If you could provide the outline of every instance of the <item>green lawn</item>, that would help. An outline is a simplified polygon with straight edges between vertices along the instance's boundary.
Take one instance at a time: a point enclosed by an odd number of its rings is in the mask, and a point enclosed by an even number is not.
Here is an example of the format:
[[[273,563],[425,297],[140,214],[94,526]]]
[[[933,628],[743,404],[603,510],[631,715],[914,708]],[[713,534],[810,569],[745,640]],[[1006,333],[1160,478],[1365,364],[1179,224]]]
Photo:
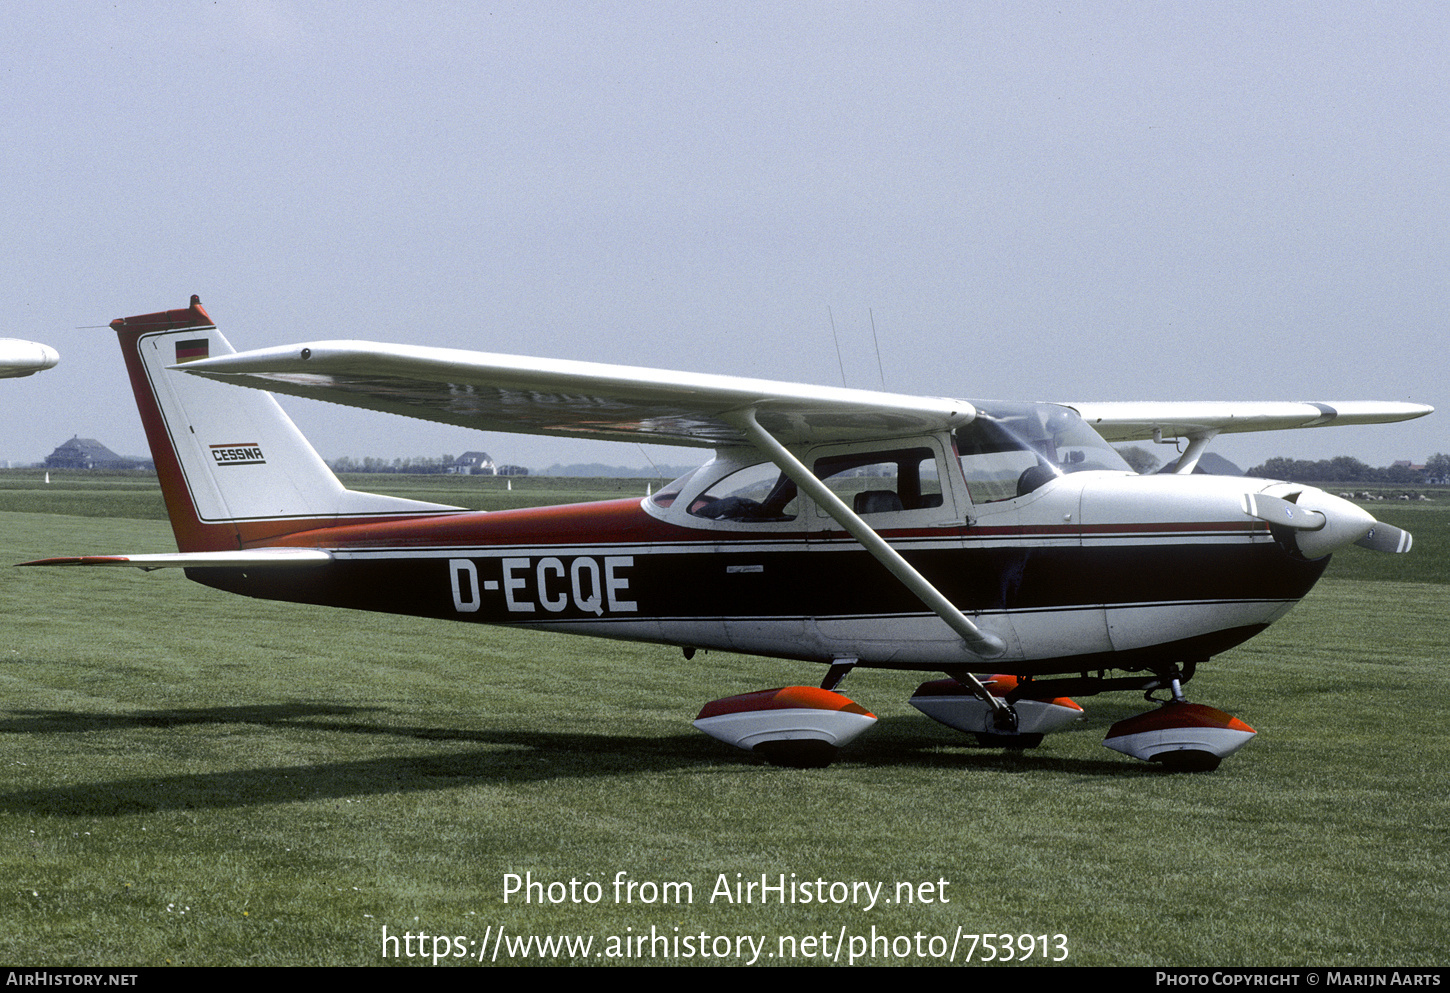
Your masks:
[[[1212,775],[1170,776],[1101,747],[1107,725],[1145,707],[1130,693],[1086,699],[1087,720],[1022,756],[980,749],[906,705],[917,676],[862,671],[842,688],[882,719],[825,771],[769,768],[694,731],[688,723],[709,698],[820,678],[819,668],[715,653],[686,660],[663,648],[260,602],[208,590],[171,571],[0,569],[7,624],[1,655],[0,958],[15,965],[381,964],[388,935],[429,934],[428,950],[477,952],[499,934],[592,936],[588,963],[610,962],[608,938],[641,936],[730,938],[730,956],[686,961],[740,963],[738,938],[765,939],[764,962],[782,937],[863,940],[871,964],[930,962],[958,933],[991,933],[1042,937],[1065,935],[1069,965],[1444,964],[1450,933],[1444,826],[1450,818],[1450,748],[1442,702],[1449,697],[1445,513],[1423,505],[1373,511],[1416,532],[1416,552],[1401,558],[1348,549],[1308,599],[1266,634],[1204,666],[1190,694],[1256,726],[1260,737]],[[51,555],[174,550],[162,521],[0,511],[0,548],[11,562]],[[709,899],[717,881],[797,880],[914,885],[945,880],[926,903],[739,905]],[[535,881],[601,883],[599,903],[504,903],[505,877],[529,873]],[[615,902],[612,883],[621,871],[628,883],[690,883],[692,903]],[[1377,558],[1395,565],[1397,579],[1365,574]],[[112,485],[120,502],[148,496]],[[500,963],[539,960],[501,951]]]

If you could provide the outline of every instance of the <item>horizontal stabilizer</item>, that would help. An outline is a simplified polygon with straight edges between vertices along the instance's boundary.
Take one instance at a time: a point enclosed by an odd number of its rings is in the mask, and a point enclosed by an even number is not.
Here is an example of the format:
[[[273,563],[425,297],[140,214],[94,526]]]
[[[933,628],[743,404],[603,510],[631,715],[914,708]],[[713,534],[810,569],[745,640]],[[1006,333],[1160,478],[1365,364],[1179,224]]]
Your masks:
[[[284,547],[246,550],[129,555],[61,557],[18,563],[24,566],[99,566],[140,568],[148,571],[165,568],[227,568],[301,566],[322,564],[332,560],[332,554],[322,549]]]

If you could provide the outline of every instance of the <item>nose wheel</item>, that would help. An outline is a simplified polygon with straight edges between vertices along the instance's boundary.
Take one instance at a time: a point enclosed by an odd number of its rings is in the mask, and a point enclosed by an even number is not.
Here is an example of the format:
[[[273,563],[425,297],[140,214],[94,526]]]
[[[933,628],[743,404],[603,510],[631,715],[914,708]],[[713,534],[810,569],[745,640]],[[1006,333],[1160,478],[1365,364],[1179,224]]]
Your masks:
[[[1165,679],[1172,698],[1161,702],[1157,709],[1116,723],[1109,730],[1104,746],[1142,760],[1160,764],[1167,770],[1178,772],[1203,772],[1215,770],[1224,759],[1246,745],[1256,734],[1254,729],[1226,712],[1200,704],[1190,703],[1183,694],[1180,675],[1175,670]],[[1154,689],[1145,693],[1145,699],[1155,702]]]

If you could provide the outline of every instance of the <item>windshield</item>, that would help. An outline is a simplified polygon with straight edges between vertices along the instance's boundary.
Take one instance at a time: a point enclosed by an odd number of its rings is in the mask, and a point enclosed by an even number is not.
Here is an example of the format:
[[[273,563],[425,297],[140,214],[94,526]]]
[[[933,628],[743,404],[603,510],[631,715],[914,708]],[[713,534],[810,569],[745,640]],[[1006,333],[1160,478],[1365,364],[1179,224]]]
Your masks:
[[[1057,404],[990,401],[977,403],[977,416],[970,424],[954,432],[954,442],[973,503],[994,502],[1028,494],[1058,475],[1085,470],[1133,471],[1124,460],[1075,411]]]

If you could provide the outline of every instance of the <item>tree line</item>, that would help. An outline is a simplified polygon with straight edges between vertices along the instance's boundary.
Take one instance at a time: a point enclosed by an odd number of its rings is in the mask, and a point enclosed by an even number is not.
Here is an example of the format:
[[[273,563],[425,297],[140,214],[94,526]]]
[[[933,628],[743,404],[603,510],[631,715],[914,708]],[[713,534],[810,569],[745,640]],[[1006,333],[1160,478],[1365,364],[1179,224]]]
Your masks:
[[[334,472],[355,473],[445,474],[456,471],[456,457],[450,454],[445,454],[435,458],[425,456],[388,459],[367,456],[361,460],[346,456],[327,462]],[[514,465],[499,465],[495,474],[506,476],[526,476],[530,474],[529,468]]]
[[[423,474],[444,473],[451,470],[455,461],[455,456],[446,454],[436,458],[422,457],[395,458],[391,460],[374,457],[366,457],[360,460],[345,456],[329,462],[330,467],[336,472],[359,473],[402,473]]]
[[[1314,461],[1277,457],[1246,470],[1246,475],[1257,477],[1309,483],[1327,482],[1393,485],[1425,485],[1433,483],[1444,483],[1450,476],[1450,455],[1437,453],[1428,459],[1422,469],[1403,464],[1375,468],[1353,457],[1344,456]]]

